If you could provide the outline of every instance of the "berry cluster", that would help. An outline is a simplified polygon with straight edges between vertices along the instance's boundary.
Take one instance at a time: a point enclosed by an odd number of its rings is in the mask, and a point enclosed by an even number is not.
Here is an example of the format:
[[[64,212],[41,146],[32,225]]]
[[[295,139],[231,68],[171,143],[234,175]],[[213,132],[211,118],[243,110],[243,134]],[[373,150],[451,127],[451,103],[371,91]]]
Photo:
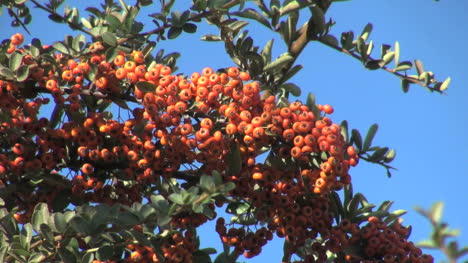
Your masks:
[[[104,46],[98,42],[89,45],[87,55],[79,59],[60,53],[54,53],[49,46],[43,46],[41,52],[51,54],[55,63],[32,56],[19,46],[23,41],[22,36],[14,35],[11,40],[12,52],[23,55],[21,63],[31,68],[25,81],[0,80],[0,186],[13,193],[5,195],[6,207],[16,209],[15,218],[19,223],[29,222],[34,206],[40,202],[47,202],[51,210],[61,210],[57,205],[65,195],[73,205],[86,203],[129,204],[142,201],[156,190],[168,197],[170,190],[157,189],[164,180],[175,178],[191,185],[203,174],[221,173],[225,182],[233,182],[237,187],[229,193],[228,199],[218,199],[216,205],[221,206],[226,202],[243,202],[250,206],[247,216],[254,218],[254,223],[264,223],[265,227],[253,231],[245,225],[237,228],[227,224],[222,217],[217,221],[216,230],[225,244],[234,247],[235,252],[249,258],[257,255],[274,234],[287,239],[291,254],[305,247],[308,241],[319,236],[327,241],[325,247],[318,243],[312,245],[313,254],[306,259],[321,262],[326,259],[326,250],[339,251],[342,247],[359,245],[365,249],[366,259],[402,260],[408,258],[426,262],[420,251],[401,239],[401,230],[393,230],[381,224],[370,222],[368,227],[360,229],[356,226],[348,229],[343,220],[339,228],[333,227],[328,194],[350,183],[349,167],[357,165],[359,158],[355,149],[347,144],[341,134],[341,128],[328,117],[334,111],[330,105],[316,105],[314,109],[299,102],[291,102],[261,93],[261,83],[250,80],[249,74],[232,67],[217,72],[208,67],[187,77],[173,74],[170,67],[154,63],[148,66],[141,50],[126,54],[122,52],[107,61]],[[199,226],[208,220],[205,214],[183,211],[172,216],[170,227],[177,232],[162,248],[166,262],[191,262],[191,255],[196,249],[193,235],[188,229]],[[126,262],[160,262],[151,247],[131,244],[127,249],[132,252]],[[53,100],[56,105],[50,120],[40,117],[41,107]],[[120,107],[115,119],[106,108],[114,103]],[[233,169],[232,159],[239,159],[239,169]],[[258,160],[265,151],[269,154],[263,163]],[[125,119],[119,110],[125,110],[128,115]],[[215,208],[212,204],[209,208],[214,212]],[[133,103],[131,110],[127,103]]]

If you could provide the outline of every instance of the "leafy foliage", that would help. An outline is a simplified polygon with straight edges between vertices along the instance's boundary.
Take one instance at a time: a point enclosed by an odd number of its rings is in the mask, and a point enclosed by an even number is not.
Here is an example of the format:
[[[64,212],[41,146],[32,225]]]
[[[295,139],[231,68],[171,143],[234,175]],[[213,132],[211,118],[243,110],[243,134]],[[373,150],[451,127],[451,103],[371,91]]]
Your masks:
[[[349,130],[347,121],[337,124],[330,119],[333,109],[330,105],[316,104],[314,94],[309,94],[305,103],[290,100],[290,96],[300,96],[302,89],[291,81],[304,68],[295,62],[309,42],[315,41],[360,60],[366,69],[382,69],[401,79],[404,92],[414,83],[441,94],[448,88],[450,77],[440,83],[420,60],[400,61],[400,44],[382,45],[379,59],[373,57],[372,24],[367,24],[358,37],[352,31],[341,33],[339,40],[331,33],[336,21],[327,17],[327,10],[334,1],[287,1],[195,0],[188,10],[176,10],[174,0],[138,0],[134,5],[106,0],[99,6],[89,6],[85,10],[63,5],[65,0],[0,0],[0,10],[6,10],[14,26],[27,27],[31,20],[30,8],[37,8],[46,13],[51,21],[63,24],[81,33],[48,45],[35,38],[26,46],[22,34],[16,34],[0,44],[0,186],[0,262],[212,262],[211,253],[216,263],[236,262],[239,257],[251,258],[261,253],[262,247],[275,237],[284,238],[283,262],[358,262],[369,260],[431,262],[432,258],[407,240],[412,228],[401,226],[402,210],[390,211],[391,201],[385,201],[377,208],[360,193],[353,193],[349,171],[360,159],[383,166],[389,175],[396,150],[373,145],[378,126],[374,123],[363,138],[357,129]],[[205,34],[201,40],[221,42],[237,67],[229,67],[215,71],[209,67],[188,76],[174,74],[180,53],[168,53],[156,47],[159,42],[173,40],[186,33],[195,33],[202,20],[215,26],[220,34]],[[247,30],[250,22],[258,23],[280,36],[283,41],[283,54],[273,59],[273,39],[260,48]],[[208,221],[215,221],[224,250],[219,253],[211,248],[201,248],[197,228]],[[421,212],[432,220],[436,229],[432,242],[440,248],[451,234],[439,221],[441,208],[438,204],[431,213]],[[147,32],[139,14],[145,7],[157,12],[149,14],[153,24]],[[450,258],[461,257],[467,249],[458,250],[455,242],[447,245]],[[215,207],[224,208],[232,217],[228,223]],[[298,26],[299,15],[307,15],[307,22]],[[40,108],[52,103],[50,113]],[[415,74],[407,75],[414,68]]]

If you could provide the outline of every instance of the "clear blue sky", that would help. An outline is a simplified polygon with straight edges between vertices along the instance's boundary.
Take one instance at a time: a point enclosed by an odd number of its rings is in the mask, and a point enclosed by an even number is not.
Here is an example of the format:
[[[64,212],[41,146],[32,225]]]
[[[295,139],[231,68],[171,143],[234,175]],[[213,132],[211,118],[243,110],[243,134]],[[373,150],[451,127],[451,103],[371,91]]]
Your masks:
[[[451,75],[453,81],[446,95],[433,94],[418,86],[412,86],[409,94],[402,94],[399,80],[387,72],[365,70],[360,62],[315,42],[308,46],[298,62],[305,67],[293,80],[303,89],[303,101],[309,91],[316,95],[317,103],[334,105],[335,111],[331,118],[336,122],[346,119],[352,128],[358,128],[363,135],[371,124],[379,123],[379,130],[375,140],[376,145],[393,147],[397,150],[397,157],[393,163],[398,169],[389,180],[383,168],[361,162],[359,166],[351,170],[355,191],[363,192],[371,202],[378,204],[385,200],[395,200],[394,209],[405,209],[409,212],[404,217],[405,223],[413,225],[412,241],[417,241],[429,237],[430,225],[412,209],[416,205],[427,208],[440,199],[445,202],[444,220],[453,227],[461,230],[460,243],[468,246],[468,190],[468,173],[464,169],[468,162],[468,114],[468,80],[466,74],[468,54],[466,50],[468,17],[464,10],[468,10],[468,2],[442,0],[436,3],[432,0],[356,0],[334,4],[327,15],[336,21],[336,25],[332,31],[338,38],[341,32],[353,30],[357,35],[368,22],[374,23],[374,30],[371,36],[378,52],[381,44],[393,44],[395,40],[400,42],[401,54],[400,60],[422,59],[427,70],[433,71],[440,81]],[[182,56],[178,63],[181,72],[189,74],[208,65],[216,69],[232,65],[221,44],[201,42],[198,33],[193,35],[186,34],[177,40],[158,44],[168,51],[182,51]],[[42,12],[34,12],[35,16],[30,27],[33,36],[42,39],[44,43],[62,40],[65,34],[74,34],[63,25],[56,25],[48,21]],[[282,250],[280,242],[273,242],[264,248],[265,253],[249,262],[278,261]],[[250,28],[257,45],[263,46],[273,35],[261,27],[254,26]],[[0,39],[9,38],[17,29],[9,28],[5,14],[0,19]],[[217,236],[208,234],[206,239],[202,239],[202,245],[220,244]],[[67,1],[72,5],[76,3],[94,5],[95,1]],[[214,29],[203,26],[199,32],[217,33]],[[277,39],[275,53],[279,54],[284,51]],[[443,259],[436,253],[436,261]],[[203,228],[204,232],[210,232],[210,228]]]

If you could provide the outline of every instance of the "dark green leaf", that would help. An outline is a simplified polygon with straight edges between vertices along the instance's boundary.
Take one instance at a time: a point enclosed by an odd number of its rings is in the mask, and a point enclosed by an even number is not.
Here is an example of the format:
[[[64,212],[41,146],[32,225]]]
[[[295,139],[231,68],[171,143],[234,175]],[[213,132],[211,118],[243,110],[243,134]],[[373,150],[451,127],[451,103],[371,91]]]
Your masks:
[[[247,21],[235,21],[231,23],[227,26],[231,31],[235,32],[238,32],[243,28],[249,24]]]
[[[174,39],[178,37],[182,32],[182,28],[180,27],[171,27],[168,31],[168,35],[167,35],[169,39]]]
[[[398,71],[404,71],[410,69],[412,67],[412,63],[409,61],[404,61],[402,62],[396,65],[398,66],[393,70]]]
[[[113,254],[114,249],[112,246],[108,245],[104,245],[104,246],[99,247],[98,251],[96,253],[96,259],[101,261],[105,261],[110,258]]]
[[[105,58],[107,62],[111,63],[119,53],[119,52],[118,48],[114,47],[109,47],[105,52]]]
[[[196,262],[203,263],[210,263],[212,262],[210,256],[206,252],[199,250],[195,252],[194,252],[192,256],[193,256],[193,262],[198,263]]]
[[[179,193],[172,193],[168,198],[174,203],[180,205],[184,205],[185,203],[183,198],[181,194]]]
[[[21,247],[28,251],[30,250],[30,243],[32,238],[33,232],[33,231],[32,227],[30,223],[24,224],[19,236]]]
[[[338,41],[336,37],[332,35],[328,34],[319,38],[321,42],[331,46],[338,47]]]
[[[118,45],[116,36],[112,33],[107,31],[108,32],[104,32],[102,35],[103,42],[110,46],[115,47]]]
[[[78,51],[82,50],[86,43],[86,37],[84,35],[80,34],[81,35],[77,35],[73,40],[72,44],[72,48],[77,51]]]
[[[202,175],[200,179],[200,188],[205,191],[208,192],[212,192],[216,187],[214,182],[212,176],[204,175]]]
[[[94,254],[91,252],[87,252],[83,255],[82,259],[82,263],[92,263],[94,259]]]
[[[401,83],[403,92],[406,93],[409,91],[410,82],[405,78],[403,79],[402,79]]]
[[[82,217],[78,215],[76,215],[71,219],[69,223],[72,228],[78,233],[87,235],[90,234],[91,234],[91,227],[87,221]]]
[[[323,10],[317,5],[313,5],[310,9],[312,13],[312,16],[310,20],[309,21],[309,26],[312,26],[313,32],[316,34],[322,34],[325,30],[325,18]]]
[[[364,41],[365,43],[368,39],[368,38],[370,35],[372,31],[373,27],[371,23],[368,23],[364,28],[360,35],[360,36]]]
[[[190,23],[185,23],[182,28],[184,32],[191,33],[195,33],[197,29],[197,28],[196,24]]]
[[[240,202],[234,202],[229,204],[226,209],[226,213],[237,215],[245,214],[250,208],[251,207],[248,203],[242,202],[238,201]]]
[[[351,31],[347,32],[344,32],[342,33],[340,41],[343,48],[347,50],[351,50],[354,46],[353,42],[354,38],[354,33]]]
[[[380,162],[388,151],[390,149],[387,147],[381,147],[383,148],[379,148],[369,157],[369,161],[372,162]]]
[[[55,49],[59,52],[64,54],[68,54],[71,55],[71,51],[69,47],[68,47],[62,42],[57,42],[52,45],[54,49]]]
[[[17,52],[13,52],[10,58],[9,65],[9,67],[11,71],[17,71],[21,64],[23,59],[23,55]]]
[[[345,142],[348,143],[349,134],[348,131],[348,122],[345,120],[343,120],[340,125],[341,129],[341,134],[343,137]]]
[[[29,69],[30,69],[28,65],[24,65],[20,66],[16,73],[17,77],[16,79],[18,82],[22,82],[26,80],[29,76]]]
[[[105,19],[110,26],[112,31],[121,27],[122,25],[122,24],[119,18],[112,14],[108,14]]]
[[[32,223],[33,228],[37,231],[41,230],[40,229],[41,224],[47,224],[50,215],[49,212],[48,207],[46,203],[40,203],[38,204],[37,204],[34,210],[31,221]]]
[[[232,12],[231,15],[255,20],[260,23],[269,28],[271,28],[271,26],[269,22],[264,16],[259,13],[254,9],[250,8],[246,8],[241,11],[237,12]]]
[[[294,59],[289,53],[285,53],[279,57],[274,61],[273,62],[268,64],[264,67],[264,71],[277,71],[281,69],[284,65],[294,60]]]
[[[369,60],[364,63],[366,64],[364,64],[367,69],[374,70],[378,69],[382,67],[384,63],[383,64],[383,60]]]
[[[75,255],[71,252],[68,248],[61,246],[58,250],[61,261],[61,262],[66,263],[73,263],[77,262]]]
[[[156,88],[157,87],[153,84],[149,82],[144,81],[140,81],[135,84],[137,88],[144,92],[154,92]]]
[[[54,244],[55,242],[54,236],[52,230],[50,226],[46,224],[41,224],[40,227],[40,233],[49,244]]]
[[[392,150],[388,151],[384,158],[384,162],[387,163],[389,163],[393,161],[396,155],[396,151],[394,149],[390,149]]]
[[[354,129],[351,132],[351,137],[350,142],[354,143],[359,151],[359,152],[362,151],[362,138],[358,130]]]
[[[13,80],[15,77],[14,73],[8,68],[4,67],[3,66],[0,70],[0,75],[3,76],[8,79]]]
[[[280,87],[285,89],[286,91],[290,92],[292,96],[299,97],[301,95],[301,91],[300,87],[295,84],[291,83],[284,83],[286,84],[282,84]]]
[[[378,125],[376,124],[372,124],[374,125],[371,125],[368,131],[364,141],[362,150],[365,152],[369,149],[372,143],[373,139],[374,138],[376,133],[378,129]]]
[[[234,175],[234,174],[238,174],[241,170],[242,165],[242,161],[239,146],[237,143],[231,143],[230,147],[230,151],[228,154],[227,158],[228,168],[227,166],[228,173]]]

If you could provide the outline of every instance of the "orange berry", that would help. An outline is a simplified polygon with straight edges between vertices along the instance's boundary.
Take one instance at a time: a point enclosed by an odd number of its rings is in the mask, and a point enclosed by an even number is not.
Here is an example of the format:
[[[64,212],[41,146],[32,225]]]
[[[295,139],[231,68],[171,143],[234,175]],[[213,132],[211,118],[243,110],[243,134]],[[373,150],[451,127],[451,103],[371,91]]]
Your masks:
[[[11,35],[10,41],[11,39],[11,44],[15,45],[16,46],[21,45],[24,41],[24,37],[21,33],[17,33],[12,36]]]

